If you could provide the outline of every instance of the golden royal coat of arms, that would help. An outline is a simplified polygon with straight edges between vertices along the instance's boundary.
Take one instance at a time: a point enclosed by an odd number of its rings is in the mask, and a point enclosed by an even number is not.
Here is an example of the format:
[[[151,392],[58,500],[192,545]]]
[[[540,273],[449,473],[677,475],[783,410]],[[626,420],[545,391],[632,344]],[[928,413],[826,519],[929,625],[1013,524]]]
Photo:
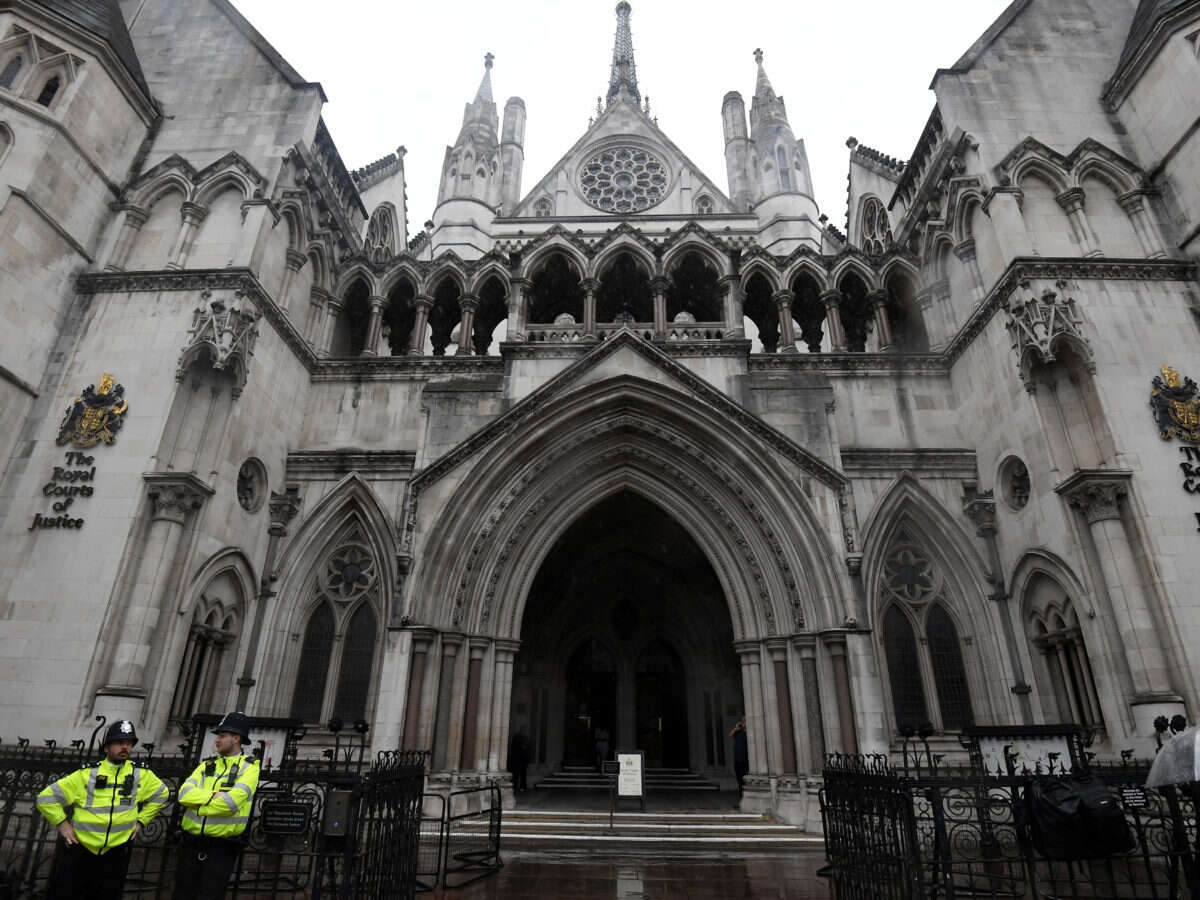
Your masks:
[[[1162,366],[1162,375],[1153,378],[1150,402],[1161,436],[1165,440],[1177,437],[1186,442],[1200,442],[1200,389],[1192,379],[1183,377],[1178,371],[1169,366]]]
[[[98,388],[91,384],[76,397],[66,412],[55,443],[60,446],[70,443],[78,449],[86,449],[101,443],[112,445],[129,406],[124,397],[124,387],[116,383],[113,375],[104,372]]]

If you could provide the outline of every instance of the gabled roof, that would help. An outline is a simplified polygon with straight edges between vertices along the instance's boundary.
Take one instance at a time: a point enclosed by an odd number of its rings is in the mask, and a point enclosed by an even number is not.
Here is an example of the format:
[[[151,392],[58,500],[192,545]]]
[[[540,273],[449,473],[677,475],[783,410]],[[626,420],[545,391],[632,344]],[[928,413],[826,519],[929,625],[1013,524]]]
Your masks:
[[[34,0],[40,5],[85,29],[107,42],[138,86],[149,96],[150,92],[122,14],[116,0]]]

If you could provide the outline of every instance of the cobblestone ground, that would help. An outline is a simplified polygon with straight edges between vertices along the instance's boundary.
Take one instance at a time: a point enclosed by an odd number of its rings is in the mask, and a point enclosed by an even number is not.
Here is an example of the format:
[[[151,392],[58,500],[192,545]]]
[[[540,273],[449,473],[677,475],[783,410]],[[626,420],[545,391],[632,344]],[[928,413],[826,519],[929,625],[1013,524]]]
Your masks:
[[[831,896],[826,881],[815,876],[824,859],[818,852],[798,855],[778,856],[773,855],[666,858],[610,858],[596,860],[525,855],[506,857],[506,864],[498,874],[462,889],[439,891],[431,896],[452,900],[499,900],[573,898],[613,900],[659,900],[665,898],[782,898],[789,900],[826,900]]]

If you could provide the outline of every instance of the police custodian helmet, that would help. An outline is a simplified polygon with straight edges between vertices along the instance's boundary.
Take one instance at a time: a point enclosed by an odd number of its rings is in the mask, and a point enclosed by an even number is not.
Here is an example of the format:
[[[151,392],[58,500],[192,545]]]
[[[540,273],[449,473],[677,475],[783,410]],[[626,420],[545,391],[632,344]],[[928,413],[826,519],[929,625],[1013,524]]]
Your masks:
[[[224,732],[232,733],[240,735],[245,743],[250,740],[249,729],[249,718],[242,712],[231,712],[226,714],[213,730],[213,734]]]
[[[139,742],[133,725],[129,720],[119,720],[110,725],[105,735],[103,742],[103,747],[116,741],[125,740],[130,740],[134,746]]]

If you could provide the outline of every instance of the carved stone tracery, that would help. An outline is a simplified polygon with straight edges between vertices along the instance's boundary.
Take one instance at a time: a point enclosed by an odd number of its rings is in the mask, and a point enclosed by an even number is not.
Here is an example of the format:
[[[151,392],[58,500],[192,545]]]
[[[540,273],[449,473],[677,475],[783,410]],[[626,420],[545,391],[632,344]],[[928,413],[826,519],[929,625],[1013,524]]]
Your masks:
[[[176,374],[176,380],[182,381],[189,366],[198,358],[207,357],[215,371],[229,370],[234,378],[233,396],[239,396],[246,383],[249,363],[258,334],[258,323],[261,316],[256,306],[241,289],[234,290],[232,302],[215,297],[209,288],[201,293],[202,304],[195,309],[187,343],[182,351]]]
[[[1048,364],[1054,362],[1064,346],[1074,350],[1082,359],[1090,371],[1095,371],[1091,345],[1082,332],[1083,319],[1074,299],[1066,294],[1068,283],[1060,279],[1052,289],[1048,284],[1039,292],[1027,281],[1022,281],[1019,287],[1004,302],[1012,348],[1018,358],[1021,377],[1028,388],[1032,385],[1032,369],[1037,364]]]

